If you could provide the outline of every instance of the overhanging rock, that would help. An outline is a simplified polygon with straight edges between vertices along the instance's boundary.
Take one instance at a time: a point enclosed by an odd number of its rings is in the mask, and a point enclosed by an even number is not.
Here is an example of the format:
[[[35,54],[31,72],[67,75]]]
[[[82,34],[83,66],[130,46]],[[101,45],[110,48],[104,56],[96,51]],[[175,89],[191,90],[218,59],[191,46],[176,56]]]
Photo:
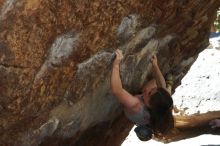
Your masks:
[[[207,46],[210,27],[214,20],[216,12],[220,4],[219,0],[204,1],[170,0],[165,2],[158,0],[128,0],[106,1],[96,0],[91,2],[67,0],[58,1],[52,0],[47,1],[39,0],[22,0],[18,1],[12,0],[0,0],[0,7],[0,115],[0,145],[99,145],[118,145],[122,142],[132,125],[123,115],[121,107],[110,91],[109,80],[111,69],[111,63],[114,50],[118,48],[122,50],[125,57],[121,65],[121,74],[123,86],[132,93],[137,93],[150,76],[151,72],[150,59],[153,53],[157,53],[159,64],[164,75],[169,72],[173,72],[175,79],[175,86],[177,85],[196,58],[199,52]]]

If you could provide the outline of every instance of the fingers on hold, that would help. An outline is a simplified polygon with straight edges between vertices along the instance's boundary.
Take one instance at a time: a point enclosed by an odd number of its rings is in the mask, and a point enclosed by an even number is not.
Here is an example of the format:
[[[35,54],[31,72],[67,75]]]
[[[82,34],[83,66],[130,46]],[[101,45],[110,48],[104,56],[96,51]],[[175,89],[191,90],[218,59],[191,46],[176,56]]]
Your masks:
[[[153,61],[155,59],[154,56],[152,56],[151,61]]]
[[[115,51],[118,55],[122,55],[122,51],[118,49]]]
[[[154,60],[156,59],[154,54],[151,59]]]
[[[123,59],[123,55],[121,51],[121,54],[120,54]]]
[[[118,50],[119,54],[122,55],[122,51],[120,50]]]
[[[121,58],[122,57],[123,57],[122,51],[120,49],[118,52]]]
[[[118,50],[115,51],[117,57],[118,55],[119,57],[119,53]]]

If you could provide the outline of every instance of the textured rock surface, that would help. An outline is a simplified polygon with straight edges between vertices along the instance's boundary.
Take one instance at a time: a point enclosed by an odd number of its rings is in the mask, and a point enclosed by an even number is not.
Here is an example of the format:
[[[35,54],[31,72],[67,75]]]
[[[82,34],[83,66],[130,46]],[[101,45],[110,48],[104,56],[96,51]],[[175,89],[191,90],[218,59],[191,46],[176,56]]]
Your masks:
[[[208,36],[210,25],[214,20],[215,13],[220,4],[218,0],[203,1],[171,0],[165,2],[158,0],[130,0],[104,1],[96,0],[92,2],[67,0],[51,0],[47,1],[39,0],[0,0],[0,103],[1,107],[0,124],[0,145],[60,145],[64,144],[79,145],[88,145],[96,143],[96,145],[111,145],[111,143],[120,144],[128,132],[131,124],[123,118],[120,106],[109,90],[109,79],[111,68],[112,52],[119,47],[123,52],[125,57],[121,66],[121,74],[124,87],[132,93],[139,92],[145,78],[149,77],[151,68],[149,60],[153,53],[157,53],[161,68],[164,74],[172,71],[175,75],[175,82],[178,83],[195,59],[198,53],[208,45]]]

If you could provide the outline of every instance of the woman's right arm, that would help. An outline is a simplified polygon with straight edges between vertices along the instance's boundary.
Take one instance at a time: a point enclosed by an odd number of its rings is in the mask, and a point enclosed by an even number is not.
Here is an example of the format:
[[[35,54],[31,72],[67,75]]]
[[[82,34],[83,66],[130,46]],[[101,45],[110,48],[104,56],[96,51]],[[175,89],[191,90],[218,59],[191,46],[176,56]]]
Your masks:
[[[124,89],[123,89],[120,76],[120,63],[123,58],[122,52],[120,50],[116,50],[116,57],[113,63],[112,69],[111,80],[111,87],[112,93],[116,96],[120,103],[122,103],[125,107],[130,108],[132,108],[136,106],[139,102],[139,100]]]

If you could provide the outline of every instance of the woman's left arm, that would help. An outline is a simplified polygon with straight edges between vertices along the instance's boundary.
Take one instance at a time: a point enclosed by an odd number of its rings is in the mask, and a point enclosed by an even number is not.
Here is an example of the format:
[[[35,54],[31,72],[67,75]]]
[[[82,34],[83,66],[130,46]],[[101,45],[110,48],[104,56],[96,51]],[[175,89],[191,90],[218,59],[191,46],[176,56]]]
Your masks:
[[[161,71],[158,65],[157,60],[157,58],[154,54],[151,60],[152,64],[152,66],[153,70],[155,75],[154,74],[156,81],[157,85],[159,88],[163,88],[166,89],[166,83],[162,73],[161,72]]]

